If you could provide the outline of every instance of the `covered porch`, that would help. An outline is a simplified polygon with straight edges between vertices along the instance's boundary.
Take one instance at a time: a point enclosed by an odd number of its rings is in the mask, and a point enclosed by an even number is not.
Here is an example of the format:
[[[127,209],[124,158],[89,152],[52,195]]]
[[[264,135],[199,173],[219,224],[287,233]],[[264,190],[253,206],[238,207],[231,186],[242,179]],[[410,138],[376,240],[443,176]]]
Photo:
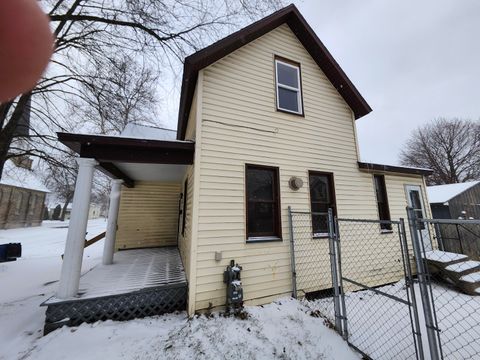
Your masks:
[[[115,256],[115,262],[110,265],[99,264],[80,278],[79,289],[77,296],[65,299],[55,296],[45,301],[42,305],[47,306],[45,326],[45,334],[63,325],[77,326],[84,322],[94,322],[100,320],[128,320],[139,317],[150,316],[185,309],[187,300],[188,287],[183,265],[177,247],[161,247],[120,251]]]
[[[76,326],[83,322],[92,322],[100,320],[126,320],[138,317],[149,316],[186,308],[188,289],[187,277],[184,268],[185,260],[179,250],[179,229],[182,219],[181,212],[182,184],[189,165],[193,164],[194,142],[123,136],[104,136],[58,133],[59,140],[79,155],[77,159],[79,166],[71,215],[58,290],[55,296],[47,300],[43,305],[47,307],[45,333],[64,325]],[[110,199],[102,262],[81,276],[81,270],[93,176],[95,167],[112,178]]]

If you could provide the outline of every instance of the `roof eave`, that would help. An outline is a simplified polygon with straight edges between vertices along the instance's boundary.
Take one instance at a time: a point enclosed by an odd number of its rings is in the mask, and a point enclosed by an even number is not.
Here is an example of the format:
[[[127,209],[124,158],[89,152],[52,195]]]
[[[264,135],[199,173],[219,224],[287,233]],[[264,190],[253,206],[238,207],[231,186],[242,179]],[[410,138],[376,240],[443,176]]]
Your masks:
[[[383,172],[396,173],[413,175],[428,176],[432,174],[434,170],[426,169],[416,168],[397,166],[378,164],[362,162],[359,161],[358,164],[360,170],[371,172]]]

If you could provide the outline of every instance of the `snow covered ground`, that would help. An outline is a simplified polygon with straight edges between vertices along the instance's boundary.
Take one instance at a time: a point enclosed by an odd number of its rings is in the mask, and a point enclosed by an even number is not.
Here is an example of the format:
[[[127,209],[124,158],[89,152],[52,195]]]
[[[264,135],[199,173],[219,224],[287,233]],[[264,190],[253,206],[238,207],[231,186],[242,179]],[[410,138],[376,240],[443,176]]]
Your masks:
[[[54,222],[44,222],[42,227],[0,231],[0,243],[22,242],[24,256],[16,262],[0,263],[0,360],[21,359],[168,359],[356,359],[361,358],[311,309],[312,303],[286,299],[264,306],[246,308],[248,319],[225,318],[216,312],[210,317],[202,316],[189,320],[185,312],[124,322],[107,321],[81,325],[75,328],[62,328],[42,338],[42,332],[45,308],[38,307],[42,302],[54,294],[61,269],[61,256],[63,252],[68,223]],[[85,250],[83,272],[87,271],[100,262],[103,245],[101,240]],[[87,239],[105,230],[106,222],[102,219],[89,221]]]
[[[0,230],[0,244],[12,242],[22,242],[22,257],[14,262],[0,263],[0,359],[18,359],[29,350],[42,335],[45,308],[38,305],[54,294],[61,269],[61,256],[64,250],[64,244],[67,232],[68,222],[50,221],[45,221],[41,227]],[[101,241],[85,249],[83,268],[83,273],[98,263],[103,249],[103,242]],[[89,221],[87,238],[90,238],[104,231],[106,226],[106,219],[97,219]]]
[[[331,300],[303,301],[283,299],[265,306],[247,307],[248,319],[226,318],[215,312],[211,317],[202,316],[189,320],[185,312],[124,322],[107,321],[60,329],[42,337],[45,308],[38,307],[41,303],[54,294],[59,276],[68,223],[45,222],[42,227],[10,230],[0,230],[0,243],[22,242],[24,256],[16,262],[0,263],[0,360],[21,359],[259,359],[354,359],[361,358],[318,316],[319,312],[331,318]],[[364,350],[381,359],[414,357],[411,346],[413,341],[409,324],[408,308],[401,303],[370,291],[362,291],[348,294],[346,300],[350,340]],[[480,353],[480,297],[467,296],[435,284],[433,288],[445,357],[459,353],[463,357],[475,358]],[[85,250],[83,273],[100,263],[103,247],[103,240]],[[103,219],[89,221],[87,239],[105,230],[106,223]],[[388,294],[399,296],[405,294],[402,282],[383,288]],[[422,315],[419,293],[417,294],[421,321]],[[427,344],[423,335],[425,349]]]
[[[369,290],[347,293],[345,297],[346,313],[348,324],[349,341],[357,347],[375,359],[416,359],[408,306],[394,299],[381,295]],[[445,359],[480,359],[480,296],[472,296],[461,293],[438,283],[432,283],[432,289],[443,352]],[[416,300],[422,337],[422,343],[425,350],[426,359],[430,358],[423,310],[419,287],[415,284]],[[385,293],[406,300],[406,293],[404,281],[400,281],[396,283],[377,288]],[[320,299],[311,303],[310,308],[318,310],[329,317],[333,317],[333,310],[330,299]]]
[[[308,305],[292,299],[284,299],[262,307],[246,307],[249,317],[243,320],[230,317],[226,318],[217,313],[210,317],[200,316],[188,321],[185,313],[173,314],[130,321],[122,323],[109,321],[96,323],[92,325],[84,324],[77,328],[62,328],[37,341],[33,350],[28,354],[27,359],[49,360],[58,359],[199,359],[360,359],[333,330],[324,325],[323,319],[312,316]]]

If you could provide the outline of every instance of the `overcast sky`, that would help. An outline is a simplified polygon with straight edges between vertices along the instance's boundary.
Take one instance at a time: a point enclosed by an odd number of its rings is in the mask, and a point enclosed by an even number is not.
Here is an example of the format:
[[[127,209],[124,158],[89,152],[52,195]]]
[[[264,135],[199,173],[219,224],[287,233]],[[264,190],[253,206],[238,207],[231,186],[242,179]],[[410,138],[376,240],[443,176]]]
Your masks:
[[[373,109],[371,113],[357,121],[357,126],[362,160],[392,164],[397,163],[399,153],[411,130],[439,116],[471,118],[476,120],[480,118],[480,0],[304,0],[295,3],[323,42]]]
[[[478,120],[480,116],[480,0],[304,0],[294,2],[337,61],[373,109],[371,113],[356,122],[362,160],[387,164],[397,164],[399,152],[413,129],[438,117],[458,117]],[[178,96],[171,95],[163,99],[164,111],[160,119],[165,126],[175,129],[178,111]]]

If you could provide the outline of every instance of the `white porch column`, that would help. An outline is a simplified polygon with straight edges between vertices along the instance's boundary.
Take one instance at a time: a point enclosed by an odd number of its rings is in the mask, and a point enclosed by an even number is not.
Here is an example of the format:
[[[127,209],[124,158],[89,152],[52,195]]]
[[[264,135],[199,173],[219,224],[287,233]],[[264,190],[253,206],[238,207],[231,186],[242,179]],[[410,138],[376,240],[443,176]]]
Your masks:
[[[79,167],[76,182],[72,208],[67,237],[64,256],[57,297],[62,299],[76,296],[78,292],[84,248],[89,209],[94,168],[98,164],[94,159],[88,158],[76,158]]]
[[[121,190],[121,186],[123,181],[115,179],[111,183],[111,189],[110,200],[107,223],[106,235],[104,244],[103,259],[103,265],[109,265],[113,263],[113,260],[115,244],[117,226],[117,222],[119,209]]]

